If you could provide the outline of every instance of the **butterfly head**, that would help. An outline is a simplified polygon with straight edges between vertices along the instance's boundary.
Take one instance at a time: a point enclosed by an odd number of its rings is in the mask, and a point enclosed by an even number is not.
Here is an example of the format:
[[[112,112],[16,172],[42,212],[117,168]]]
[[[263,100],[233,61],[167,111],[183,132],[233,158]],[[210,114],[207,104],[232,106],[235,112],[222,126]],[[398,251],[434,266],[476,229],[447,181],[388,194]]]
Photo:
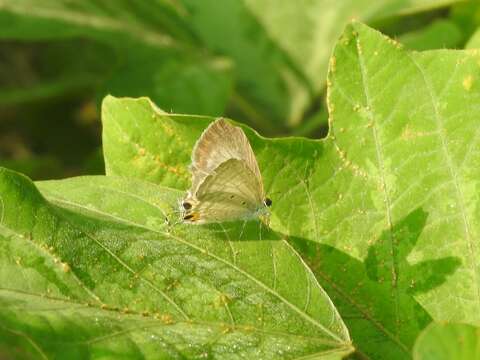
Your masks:
[[[184,222],[191,223],[191,224],[196,223],[200,220],[200,213],[194,209],[193,210],[194,204],[192,200],[193,199],[186,199],[181,202],[181,208],[182,218]]]
[[[267,207],[271,207],[272,205],[272,200],[269,198],[267,196],[264,200],[264,205]]]

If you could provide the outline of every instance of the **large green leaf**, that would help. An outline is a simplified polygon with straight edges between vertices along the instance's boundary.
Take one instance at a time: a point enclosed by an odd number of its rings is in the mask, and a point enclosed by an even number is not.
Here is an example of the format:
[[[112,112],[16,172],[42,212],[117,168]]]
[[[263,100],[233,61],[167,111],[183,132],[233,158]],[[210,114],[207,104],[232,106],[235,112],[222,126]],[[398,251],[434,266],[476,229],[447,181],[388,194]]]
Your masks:
[[[394,41],[359,23],[351,23],[338,42],[331,61],[328,98],[331,128],[326,140],[288,139],[266,139],[246,128],[261,168],[267,192],[273,200],[271,228],[286,235],[308,260],[317,277],[339,308],[358,350],[373,358],[403,359],[409,356],[417,335],[432,319],[480,322],[479,250],[476,240],[480,225],[477,219],[479,154],[477,143],[480,92],[478,58],[475,52],[447,50],[410,52]],[[146,99],[135,100],[107,98],[103,104],[104,151],[108,174],[135,177],[185,190],[189,185],[188,165],[192,146],[211,118],[162,113]]]
[[[46,200],[28,179],[20,174],[1,168],[0,177],[0,355],[36,358],[163,358],[254,358],[271,359],[310,356],[320,359],[338,359],[351,351],[348,332],[330,300],[299,256],[278,233],[259,228],[258,223],[203,227],[166,223],[164,219],[176,210],[181,192],[144,182],[108,177],[88,177],[39,183]]]
[[[471,325],[456,323],[433,323],[425,329],[418,338],[415,344],[413,356],[415,360],[468,360],[480,358],[480,328]]]

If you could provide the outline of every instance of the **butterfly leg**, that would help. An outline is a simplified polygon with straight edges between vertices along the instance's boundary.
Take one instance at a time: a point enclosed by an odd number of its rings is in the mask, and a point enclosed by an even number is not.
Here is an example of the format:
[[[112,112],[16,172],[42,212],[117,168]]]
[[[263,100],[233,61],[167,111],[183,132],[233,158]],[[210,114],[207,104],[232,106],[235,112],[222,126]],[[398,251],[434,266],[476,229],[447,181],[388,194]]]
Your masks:
[[[259,221],[259,239],[261,242],[262,238],[262,229],[263,225],[262,227],[263,222],[261,221]]]
[[[246,226],[247,220],[244,220],[243,223],[241,231],[239,236],[239,240],[241,240]]]
[[[222,230],[223,234],[224,233],[226,240],[231,241],[229,234],[227,230],[222,224],[223,223],[218,223],[218,224]]]

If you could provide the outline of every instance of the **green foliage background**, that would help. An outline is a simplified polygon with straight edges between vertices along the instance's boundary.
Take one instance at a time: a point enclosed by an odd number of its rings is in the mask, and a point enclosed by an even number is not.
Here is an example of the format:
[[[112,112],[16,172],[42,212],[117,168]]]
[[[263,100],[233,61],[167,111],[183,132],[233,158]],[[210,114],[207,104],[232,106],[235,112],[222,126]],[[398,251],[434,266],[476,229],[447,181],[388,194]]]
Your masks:
[[[267,1],[228,1],[162,0],[154,2],[115,1],[3,0],[0,4],[0,165],[0,234],[0,355],[9,358],[215,358],[305,358],[438,359],[468,359],[477,357],[480,296],[478,193],[478,106],[480,98],[480,5],[475,1]],[[267,190],[273,199],[271,230],[254,223],[193,227],[168,223],[176,217],[177,202],[189,185],[188,165],[193,144],[210,121],[221,114],[242,123],[257,156]]]

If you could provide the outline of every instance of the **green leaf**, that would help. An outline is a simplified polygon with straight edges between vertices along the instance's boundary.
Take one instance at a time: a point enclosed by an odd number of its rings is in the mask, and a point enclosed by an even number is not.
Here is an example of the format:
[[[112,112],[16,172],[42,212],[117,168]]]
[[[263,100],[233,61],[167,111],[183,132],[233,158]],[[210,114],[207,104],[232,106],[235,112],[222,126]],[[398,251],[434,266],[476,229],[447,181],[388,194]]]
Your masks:
[[[41,195],[32,182],[20,174],[0,168],[0,353],[11,358],[20,348],[22,358],[103,358],[107,357],[136,358],[254,358],[271,359],[310,356],[320,359],[338,359],[352,351],[347,330],[332,304],[302,260],[281,236],[254,223],[204,227],[165,223],[165,217],[177,207],[181,192],[148,183],[112,177],[86,177],[40,183]]]
[[[405,359],[410,356],[414,341],[422,329],[433,320],[480,322],[480,296],[479,249],[475,240],[480,231],[477,219],[479,153],[477,148],[479,83],[478,53],[468,51],[441,50],[422,52],[408,52],[401,45],[364,25],[355,22],[348,26],[337,44],[330,66],[328,97],[331,130],[326,140],[289,139],[266,139],[245,128],[260,165],[267,193],[273,200],[271,228],[288,236],[290,241],[308,261],[320,282],[334,300],[349,329],[357,349],[371,358]],[[157,109],[146,99],[117,99],[109,97],[103,102],[104,152],[108,175],[131,176],[185,190],[189,185],[188,167],[193,144],[212,118],[164,113]]]
[[[416,341],[413,354],[415,360],[467,360],[480,358],[480,328],[471,325],[456,323],[431,323],[421,334]]]

